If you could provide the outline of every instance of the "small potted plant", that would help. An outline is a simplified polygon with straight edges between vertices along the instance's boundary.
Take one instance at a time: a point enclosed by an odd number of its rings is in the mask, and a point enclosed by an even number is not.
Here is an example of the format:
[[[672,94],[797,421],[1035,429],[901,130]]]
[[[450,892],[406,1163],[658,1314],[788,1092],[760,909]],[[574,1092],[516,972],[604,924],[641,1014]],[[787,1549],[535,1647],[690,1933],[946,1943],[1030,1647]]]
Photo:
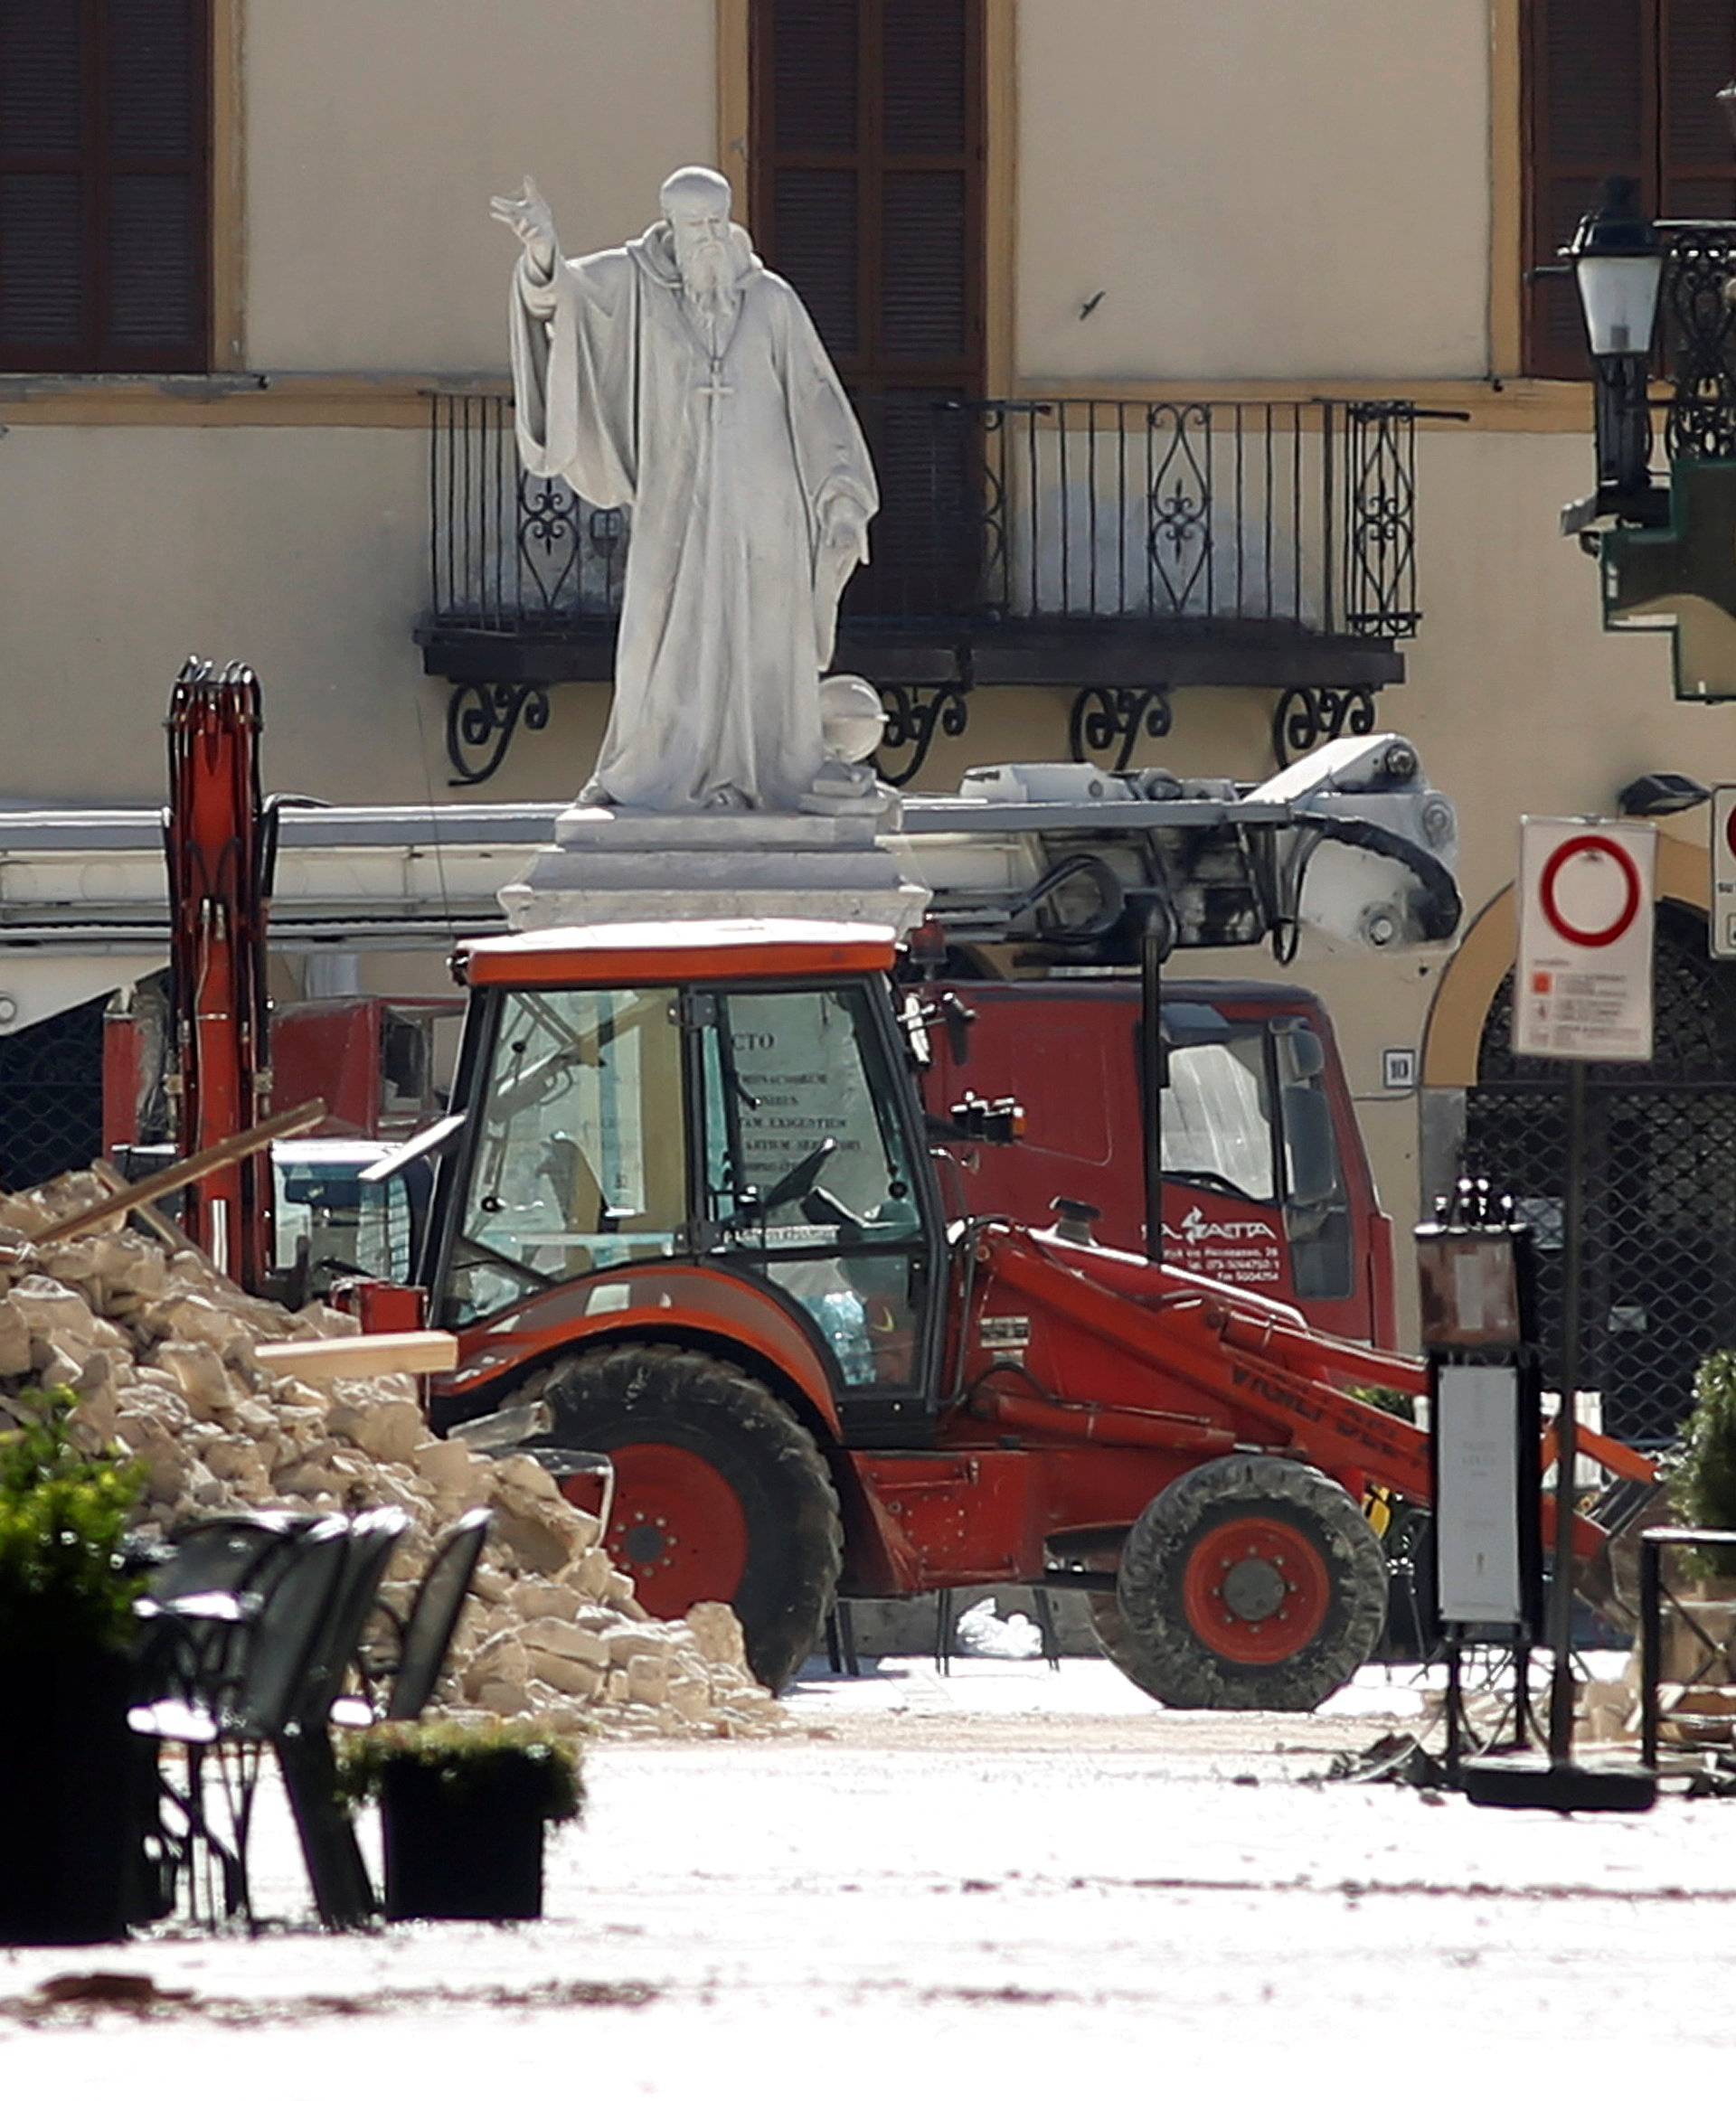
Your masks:
[[[0,1681],[8,1691],[0,1736],[0,1800],[8,1805],[8,1831],[0,1878],[0,1944],[79,1944],[122,1937],[139,1895],[144,1819],[156,1773],[147,1751],[127,1729],[134,1601],[142,1585],[124,1566],[121,1547],[142,1490],[141,1468],[77,1450],[68,1432],[74,1395],[56,1390],[25,1393],[6,1405],[18,1426],[0,1433]]]
[[[345,1739],[338,1747],[339,1787],[349,1801],[376,1800],[382,1812],[386,1915],[389,1919],[515,1919],[541,1917],[545,1827],[580,1816],[584,1799],[578,1754],[571,1745],[531,1721],[434,1721],[379,1725]]]

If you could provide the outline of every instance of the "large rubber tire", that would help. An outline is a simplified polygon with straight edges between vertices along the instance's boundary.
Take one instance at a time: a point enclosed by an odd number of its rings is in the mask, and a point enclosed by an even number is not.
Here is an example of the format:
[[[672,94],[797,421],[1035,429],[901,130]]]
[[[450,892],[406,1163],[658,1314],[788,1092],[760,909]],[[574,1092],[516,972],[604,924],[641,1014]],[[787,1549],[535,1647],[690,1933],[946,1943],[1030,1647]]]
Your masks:
[[[742,1623],[749,1662],[760,1682],[778,1692],[818,1644],[842,1566],[843,1534],[837,1493],[815,1439],[766,1386],[723,1361],[676,1346],[636,1344],[590,1352],[558,1363],[539,1388],[553,1412],[552,1443],[609,1454],[617,1464],[614,1502],[605,1547],[617,1566],[633,1578],[639,1601],[656,1617],[677,1617],[696,1602],[717,1599],[731,1605]]]
[[[1100,1653],[1118,1668],[1133,1683],[1155,1700],[1163,1698],[1154,1683],[1148,1683],[1143,1672],[1142,1653],[1130,1632],[1115,1594],[1108,1591],[1086,1592],[1087,1610],[1092,1634]]]
[[[1152,1501],[1128,1532],[1119,1568],[1116,1599],[1133,1668],[1122,1667],[1149,1695],[1174,1707],[1305,1711],[1314,1710],[1367,1661],[1380,1638],[1387,1606],[1387,1567],[1379,1541],[1360,1509],[1344,1490],[1313,1467],[1272,1456],[1238,1455],[1210,1462],[1179,1478]]]

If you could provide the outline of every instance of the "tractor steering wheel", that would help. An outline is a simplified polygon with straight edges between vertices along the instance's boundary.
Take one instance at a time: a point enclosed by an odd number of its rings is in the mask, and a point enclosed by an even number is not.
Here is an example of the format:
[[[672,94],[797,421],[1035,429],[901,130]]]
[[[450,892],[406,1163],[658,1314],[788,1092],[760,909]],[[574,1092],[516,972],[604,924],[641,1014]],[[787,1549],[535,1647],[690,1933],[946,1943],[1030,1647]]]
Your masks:
[[[820,1175],[829,1159],[838,1149],[836,1139],[828,1135],[779,1178],[768,1191],[747,1201],[722,1222],[726,1229],[741,1228],[786,1204],[805,1198],[816,1189]]]

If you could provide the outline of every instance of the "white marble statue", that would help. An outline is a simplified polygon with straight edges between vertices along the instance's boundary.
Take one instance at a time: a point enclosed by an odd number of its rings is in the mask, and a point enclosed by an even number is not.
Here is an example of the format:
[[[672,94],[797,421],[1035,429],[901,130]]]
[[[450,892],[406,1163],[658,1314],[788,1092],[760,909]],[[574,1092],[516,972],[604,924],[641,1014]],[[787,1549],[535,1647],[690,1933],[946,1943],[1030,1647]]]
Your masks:
[[[656,811],[799,808],[826,764],[818,684],[833,652],[838,597],[857,564],[867,560],[866,527],[879,503],[868,448],[826,353],[796,292],[755,257],[744,230],[730,222],[731,187],[717,172],[692,166],[671,175],[659,194],[665,216],[627,246],[563,261],[548,205],[528,177],[521,197],[494,200],[494,212],[524,244],[512,283],[511,327],[520,456],[530,472],[563,479],[593,505],[631,507],[631,525],[611,715],[596,771],[580,801]]]

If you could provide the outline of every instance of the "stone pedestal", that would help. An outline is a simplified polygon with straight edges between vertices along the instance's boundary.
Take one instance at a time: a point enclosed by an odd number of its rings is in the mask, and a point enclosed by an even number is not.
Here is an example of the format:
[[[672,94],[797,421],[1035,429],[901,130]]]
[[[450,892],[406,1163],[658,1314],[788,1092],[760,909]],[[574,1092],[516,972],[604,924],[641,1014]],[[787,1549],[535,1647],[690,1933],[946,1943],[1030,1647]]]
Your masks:
[[[861,811],[837,815],[731,811],[674,814],[573,806],[557,819],[554,840],[519,881],[502,889],[501,902],[513,929],[706,919],[809,919],[891,927],[901,938],[920,920],[929,893],[904,877],[884,835],[897,812]]]

